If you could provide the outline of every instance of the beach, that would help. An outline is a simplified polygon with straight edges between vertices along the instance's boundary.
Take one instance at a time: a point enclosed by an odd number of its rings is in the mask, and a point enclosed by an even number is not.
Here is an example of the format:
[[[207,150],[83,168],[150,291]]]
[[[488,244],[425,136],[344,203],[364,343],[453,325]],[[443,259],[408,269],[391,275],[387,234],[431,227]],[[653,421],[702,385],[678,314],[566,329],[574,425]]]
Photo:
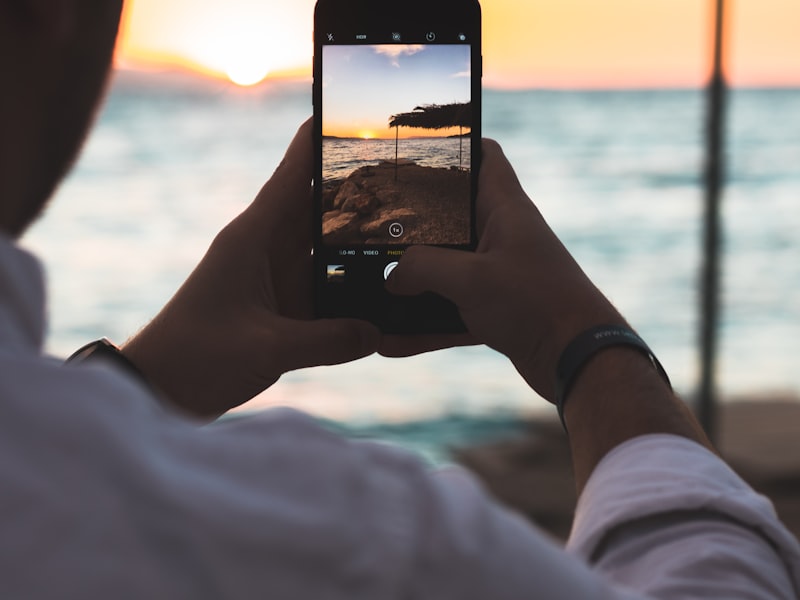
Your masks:
[[[527,423],[527,434],[505,440],[454,450],[453,458],[477,475],[492,495],[562,541],[568,537],[576,502],[568,442],[557,419],[541,418]],[[717,449],[728,464],[754,488],[772,501],[780,518],[795,536],[800,537],[800,398],[790,396],[753,399],[732,399],[719,405]]]

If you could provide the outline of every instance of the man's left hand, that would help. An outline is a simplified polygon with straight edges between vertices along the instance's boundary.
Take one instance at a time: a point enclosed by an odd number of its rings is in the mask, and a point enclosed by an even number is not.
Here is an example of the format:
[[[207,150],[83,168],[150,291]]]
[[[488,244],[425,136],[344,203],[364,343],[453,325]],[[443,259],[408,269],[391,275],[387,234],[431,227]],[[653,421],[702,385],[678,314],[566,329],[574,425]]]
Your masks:
[[[375,326],[356,320],[313,320],[312,309],[312,147],[311,120],[300,128],[279,167],[249,207],[218,234],[204,258],[177,293],[151,323],[125,345],[122,352],[174,403],[196,415],[212,418],[243,403],[273,384],[285,372],[305,367],[336,364],[354,360],[375,352],[381,337]]]

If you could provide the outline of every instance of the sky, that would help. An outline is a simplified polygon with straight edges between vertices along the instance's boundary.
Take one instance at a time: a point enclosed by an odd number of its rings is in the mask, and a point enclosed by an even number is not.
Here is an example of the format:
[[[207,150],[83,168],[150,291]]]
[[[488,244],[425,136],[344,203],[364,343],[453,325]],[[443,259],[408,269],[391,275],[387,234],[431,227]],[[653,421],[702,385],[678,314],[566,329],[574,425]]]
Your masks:
[[[483,0],[484,30],[484,86],[516,90],[534,87],[576,88],[681,87],[702,85],[709,76],[714,0]],[[117,59],[123,66],[143,67],[157,65],[180,66],[245,84],[267,77],[311,77],[313,0],[127,0],[126,13]],[[800,17],[800,0],[728,0],[728,58],[726,69],[731,84],[742,86],[800,86],[800,35],[796,35]]]
[[[395,131],[388,128],[389,119],[392,115],[412,111],[416,106],[434,104],[467,103],[470,99],[469,45],[391,45],[365,46],[326,46],[323,55],[323,99],[323,134],[327,136],[372,138],[395,138]],[[426,130],[399,128],[399,137],[424,136]],[[459,132],[455,130],[439,130],[430,135],[448,135]]]

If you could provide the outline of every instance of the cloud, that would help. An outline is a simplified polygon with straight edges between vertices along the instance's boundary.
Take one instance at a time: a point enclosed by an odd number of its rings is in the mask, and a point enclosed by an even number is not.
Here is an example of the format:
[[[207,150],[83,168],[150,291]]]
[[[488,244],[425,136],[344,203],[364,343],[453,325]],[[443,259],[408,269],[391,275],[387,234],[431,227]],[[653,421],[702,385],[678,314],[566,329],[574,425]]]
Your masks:
[[[455,73],[450,76],[452,79],[461,78],[468,78],[471,76],[471,72],[468,70],[464,71],[463,71]]]
[[[399,68],[399,58],[402,56],[411,56],[424,50],[424,45],[391,45],[387,44],[383,45],[374,46],[374,49],[377,54],[388,56],[392,66]]]

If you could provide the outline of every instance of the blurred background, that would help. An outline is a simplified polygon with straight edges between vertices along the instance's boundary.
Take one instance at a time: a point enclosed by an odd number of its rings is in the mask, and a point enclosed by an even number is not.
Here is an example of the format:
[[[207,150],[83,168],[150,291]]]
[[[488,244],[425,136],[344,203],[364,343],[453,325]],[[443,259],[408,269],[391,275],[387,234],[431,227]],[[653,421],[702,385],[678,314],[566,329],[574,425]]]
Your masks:
[[[199,260],[216,232],[246,206],[278,163],[297,126],[311,114],[312,0],[128,0],[109,95],[84,153],[45,217],[26,236],[24,244],[43,258],[50,283],[49,352],[64,357],[87,341],[105,335],[121,343],[158,312]],[[530,195],[584,268],[648,341],[671,375],[677,390],[691,400],[698,386],[698,327],[706,86],[711,72],[714,4],[695,0],[484,0],[484,134],[501,142]],[[723,402],[796,399],[800,390],[800,66],[800,5],[794,0],[739,0],[729,3],[726,24],[726,73],[731,90],[728,107],[723,219],[722,309],[719,332],[718,390]],[[349,430],[399,439],[437,461],[449,446],[474,443],[518,430],[524,421],[553,413],[553,409],[527,389],[506,359],[484,348],[466,348],[398,361],[372,357],[350,365],[293,372],[242,410],[248,411],[276,405],[297,406]]]

